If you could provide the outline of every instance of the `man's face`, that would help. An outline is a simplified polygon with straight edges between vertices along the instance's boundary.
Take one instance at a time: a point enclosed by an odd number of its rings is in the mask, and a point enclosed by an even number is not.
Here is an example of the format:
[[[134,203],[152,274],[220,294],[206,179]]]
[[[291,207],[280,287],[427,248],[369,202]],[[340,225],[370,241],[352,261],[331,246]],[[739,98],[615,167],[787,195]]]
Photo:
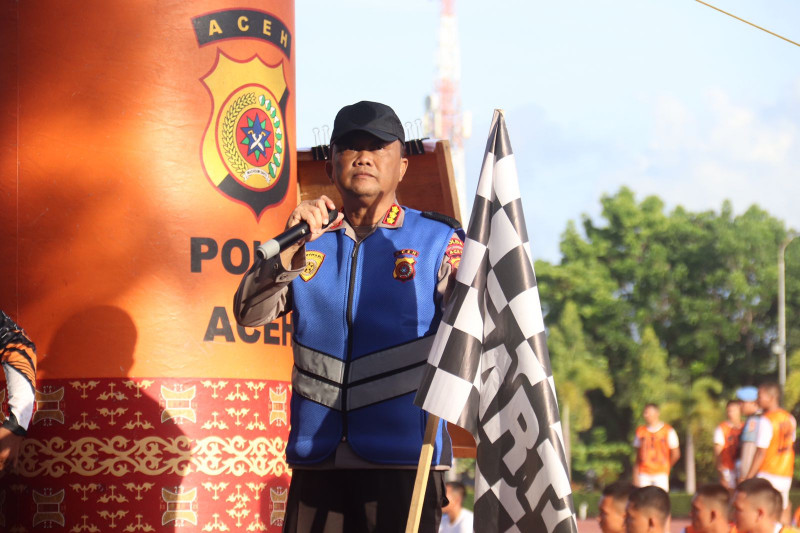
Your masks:
[[[691,502],[690,516],[692,528],[698,533],[706,533],[711,531],[712,521],[711,510],[704,500],[703,496],[695,496]]]
[[[764,388],[758,388],[758,404],[760,408],[765,410],[768,409],[772,406],[773,402],[773,397],[772,393],[768,390]]]
[[[407,168],[408,160],[402,157],[400,140],[387,143],[366,132],[355,131],[337,140],[333,149],[331,161],[326,164],[326,171],[344,199],[356,200],[363,205],[370,205],[387,197],[394,198],[395,191]]]
[[[734,497],[733,504],[733,511],[735,524],[739,533],[749,533],[756,530],[759,516],[758,509],[749,502],[745,494],[737,492]]]
[[[625,530],[625,507],[624,502],[619,502],[608,496],[603,496],[599,505],[599,513],[598,520],[602,533],[623,533]]]
[[[626,531],[628,533],[647,533],[650,529],[650,518],[648,514],[628,504],[626,508],[626,515],[625,519]]]
[[[739,422],[741,418],[741,407],[739,403],[732,403],[726,407],[726,412],[728,420],[735,423]]]
[[[751,401],[743,401],[742,404],[742,413],[746,416],[750,416],[754,414],[758,411],[758,403]]]
[[[449,502],[448,505],[442,508],[442,512],[446,512],[461,509],[462,507],[462,499],[458,491],[454,490],[451,486],[447,485],[446,488],[446,496]]]
[[[643,413],[643,417],[645,421],[648,426],[653,426],[659,422],[659,411],[656,407],[649,406],[644,409]]]

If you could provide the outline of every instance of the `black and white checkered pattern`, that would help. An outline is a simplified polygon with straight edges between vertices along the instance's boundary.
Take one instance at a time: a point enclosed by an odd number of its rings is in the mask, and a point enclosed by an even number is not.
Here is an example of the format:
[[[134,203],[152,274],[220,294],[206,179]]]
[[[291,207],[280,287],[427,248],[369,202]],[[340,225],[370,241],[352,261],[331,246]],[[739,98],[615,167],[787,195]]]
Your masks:
[[[515,163],[502,113],[495,111],[463,252],[454,289],[432,347],[425,375],[414,402],[425,410],[471,431],[477,442],[474,531],[483,532],[577,532],[559,415],[538,291],[520,197]]]

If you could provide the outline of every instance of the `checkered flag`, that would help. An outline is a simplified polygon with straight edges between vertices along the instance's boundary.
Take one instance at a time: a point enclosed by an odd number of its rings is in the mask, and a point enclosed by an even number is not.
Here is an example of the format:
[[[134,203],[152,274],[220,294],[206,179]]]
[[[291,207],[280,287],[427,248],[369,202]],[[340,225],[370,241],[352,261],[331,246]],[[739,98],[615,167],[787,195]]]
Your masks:
[[[520,197],[515,163],[502,113],[495,111],[455,287],[440,324],[415,403],[425,410],[471,431],[477,442],[474,530],[482,533],[505,532],[577,532],[559,415],[540,303]]]

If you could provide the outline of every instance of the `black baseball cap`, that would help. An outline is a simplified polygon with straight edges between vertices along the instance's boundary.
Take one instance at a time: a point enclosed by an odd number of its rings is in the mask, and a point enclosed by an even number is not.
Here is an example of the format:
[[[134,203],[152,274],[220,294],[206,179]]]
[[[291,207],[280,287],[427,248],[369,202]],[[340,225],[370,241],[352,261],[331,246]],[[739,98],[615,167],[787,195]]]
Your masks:
[[[384,104],[368,101],[361,101],[354,104],[343,107],[336,116],[330,141],[331,145],[344,136],[354,131],[364,131],[386,142],[398,140],[403,144],[405,140],[404,130],[401,122],[392,108]]]

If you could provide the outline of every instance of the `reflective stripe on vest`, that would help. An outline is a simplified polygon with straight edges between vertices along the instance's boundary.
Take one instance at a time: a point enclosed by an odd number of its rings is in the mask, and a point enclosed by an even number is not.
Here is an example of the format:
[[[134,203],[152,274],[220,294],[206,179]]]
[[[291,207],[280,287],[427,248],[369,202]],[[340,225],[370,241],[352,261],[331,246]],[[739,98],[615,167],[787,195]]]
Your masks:
[[[343,361],[295,342],[293,346],[295,365],[292,378],[293,392],[333,409],[341,410],[343,389],[347,384],[347,405],[350,410],[376,403],[414,391],[422,380],[422,371],[435,337],[432,335],[362,357],[352,362],[348,370],[348,379],[344,380],[345,366]]]

